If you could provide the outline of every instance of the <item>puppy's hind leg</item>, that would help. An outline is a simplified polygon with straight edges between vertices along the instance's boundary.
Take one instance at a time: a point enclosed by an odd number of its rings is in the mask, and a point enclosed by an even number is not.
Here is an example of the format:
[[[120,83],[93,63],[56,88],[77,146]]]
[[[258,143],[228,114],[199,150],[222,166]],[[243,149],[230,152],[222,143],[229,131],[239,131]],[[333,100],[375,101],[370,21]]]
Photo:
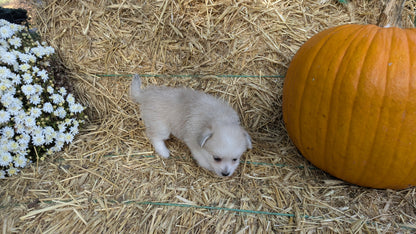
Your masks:
[[[154,138],[152,139],[151,139],[153,147],[154,146],[156,153],[160,155],[160,156],[164,158],[168,158],[170,154],[170,152],[167,148],[164,142],[164,140]]]
[[[170,131],[166,128],[161,128],[161,126],[157,126],[157,132],[156,130],[150,127],[146,128],[148,129],[147,134],[150,139],[153,146],[154,147],[157,154],[164,158],[168,158],[170,154],[170,152],[167,148],[164,142],[164,140],[168,139],[170,135]]]

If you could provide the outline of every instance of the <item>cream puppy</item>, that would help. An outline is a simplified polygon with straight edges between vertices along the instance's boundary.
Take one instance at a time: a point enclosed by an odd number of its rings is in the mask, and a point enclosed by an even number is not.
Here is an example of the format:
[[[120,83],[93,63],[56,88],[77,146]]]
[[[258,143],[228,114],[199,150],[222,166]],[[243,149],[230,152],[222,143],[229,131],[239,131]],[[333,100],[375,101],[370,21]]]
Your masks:
[[[140,104],[141,115],[146,127],[146,133],[157,153],[164,158],[168,158],[170,153],[164,142],[171,134],[183,141],[189,148],[194,158],[200,166],[214,172],[220,176],[231,176],[239,164],[241,155],[248,149],[252,148],[251,138],[245,130],[241,127],[238,115],[229,105],[205,93],[185,88],[171,88],[163,86],[151,86],[141,90],[141,80],[138,75],[134,75],[131,85],[130,95],[132,99]]]

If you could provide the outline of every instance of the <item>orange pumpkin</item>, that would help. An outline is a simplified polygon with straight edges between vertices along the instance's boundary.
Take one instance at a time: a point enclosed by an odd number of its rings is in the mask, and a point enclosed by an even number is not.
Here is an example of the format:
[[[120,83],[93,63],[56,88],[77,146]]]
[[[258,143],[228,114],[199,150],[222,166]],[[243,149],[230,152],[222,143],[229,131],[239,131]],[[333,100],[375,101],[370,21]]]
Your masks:
[[[285,79],[283,91],[283,115],[288,134],[303,156],[319,168],[345,181],[367,187],[400,189],[416,185],[416,29],[384,28],[373,25],[358,25],[350,24],[336,27],[320,32],[307,41],[299,50],[292,60]]]

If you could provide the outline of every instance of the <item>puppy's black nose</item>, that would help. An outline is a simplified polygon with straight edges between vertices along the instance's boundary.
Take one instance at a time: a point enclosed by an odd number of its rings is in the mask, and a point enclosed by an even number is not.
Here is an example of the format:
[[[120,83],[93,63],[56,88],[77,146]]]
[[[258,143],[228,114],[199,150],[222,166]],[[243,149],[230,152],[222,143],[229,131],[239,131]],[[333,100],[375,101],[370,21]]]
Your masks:
[[[222,175],[225,176],[229,176],[231,174],[228,172],[222,172]]]

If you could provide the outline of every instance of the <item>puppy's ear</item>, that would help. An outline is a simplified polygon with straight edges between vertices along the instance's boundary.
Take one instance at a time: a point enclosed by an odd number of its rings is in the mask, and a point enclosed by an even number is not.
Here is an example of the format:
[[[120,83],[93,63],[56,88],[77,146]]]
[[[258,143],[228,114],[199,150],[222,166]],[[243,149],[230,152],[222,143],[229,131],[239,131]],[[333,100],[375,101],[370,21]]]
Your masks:
[[[211,137],[213,133],[211,129],[212,128],[204,128],[204,129],[201,133],[198,138],[198,142],[201,148],[203,147],[207,140]]]
[[[244,133],[246,140],[247,147],[248,149],[252,149],[252,145],[251,138],[247,132],[245,130]]]

